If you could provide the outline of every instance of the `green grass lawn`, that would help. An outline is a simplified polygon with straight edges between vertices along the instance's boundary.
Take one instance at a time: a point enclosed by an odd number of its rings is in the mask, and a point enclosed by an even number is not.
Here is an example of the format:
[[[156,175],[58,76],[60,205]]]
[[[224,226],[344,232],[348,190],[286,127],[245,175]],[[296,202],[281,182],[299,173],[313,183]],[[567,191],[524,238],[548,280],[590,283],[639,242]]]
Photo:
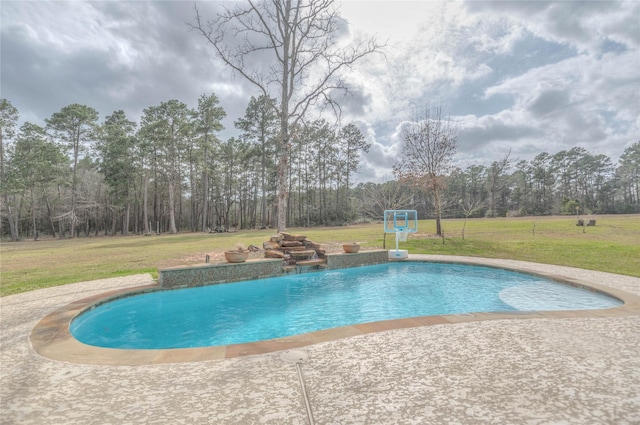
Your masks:
[[[465,240],[461,240],[463,220],[445,221],[444,228],[446,237],[444,246],[441,239],[413,239],[407,242],[407,248],[413,253],[424,253],[477,256],[520,260],[577,267],[630,275],[640,277],[640,216],[625,215],[627,216],[598,216],[595,227],[575,227],[575,219],[568,217],[547,217],[508,219],[475,220],[466,222]]]
[[[574,217],[544,217],[477,219],[467,220],[464,240],[462,234],[464,220],[443,220],[445,238],[434,237],[435,225],[433,220],[419,221],[419,231],[399,247],[416,253],[476,256],[522,260],[592,269],[640,277],[640,215],[596,216],[596,227],[576,227]],[[205,255],[235,248],[238,244],[260,246],[275,230],[261,230],[222,234],[187,233],[175,235],[83,238],[60,240],[25,241],[16,243],[4,242],[0,245],[0,295],[4,296],[36,289],[76,282],[148,272],[157,275],[157,269],[182,264],[203,263]],[[383,248],[383,227],[380,223],[344,227],[289,229],[290,233],[301,233],[318,243],[335,244],[357,241],[367,248]],[[389,233],[386,238],[386,249],[395,248],[395,236]]]

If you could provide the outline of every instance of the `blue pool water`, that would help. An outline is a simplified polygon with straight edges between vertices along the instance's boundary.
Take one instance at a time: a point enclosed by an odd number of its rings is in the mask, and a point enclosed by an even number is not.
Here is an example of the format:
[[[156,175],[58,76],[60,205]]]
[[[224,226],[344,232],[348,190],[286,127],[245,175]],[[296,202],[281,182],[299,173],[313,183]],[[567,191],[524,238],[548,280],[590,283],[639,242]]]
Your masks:
[[[104,347],[135,349],[179,348],[224,345],[265,340],[347,325],[408,317],[475,312],[590,309],[611,308],[622,304],[618,299],[525,274],[484,267],[430,263],[390,263],[378,265],[176,290],[155,292],[127,297],[103,304],[82,314],[72,321],[70,329],[75,338],[86,344]]]

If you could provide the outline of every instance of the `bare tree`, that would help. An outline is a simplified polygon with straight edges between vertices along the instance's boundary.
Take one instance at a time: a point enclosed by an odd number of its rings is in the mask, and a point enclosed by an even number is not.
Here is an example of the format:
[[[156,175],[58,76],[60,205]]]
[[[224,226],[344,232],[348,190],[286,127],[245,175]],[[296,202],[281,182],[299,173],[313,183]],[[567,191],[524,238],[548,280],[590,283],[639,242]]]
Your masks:
[[[384,218],[384,211],[388,210],[409,209],[415,206],[414,195],[408,187],[404,187],[398,180],[391,180],[380,184],[369,182],[361,185],[361,212],[366,216],[374,219],[381,220]]]
[[[278,159],[278,212],[277,225],[279,232],[286,228],[288,189],[287,175],[290,145],[289,129],[303,119],[309,109],[327,103],[339,108],[332,97],[334,93],[347,91],[347,86],[340,74],[368,54],[379,51],[382,46],[373,39],[345,46],[340,43],[345,23],[340,17],[331,0],[272,0],[254,1],[250,0],[223,11],[215,19],[204,22],[196,6],[196,23],[190,27],[203,36],[213,47],[218,58],[260,90],[267,99],[276,99],[272,106],[279,118]]]
[[[467,220],[469,217],[482,208],[483,204],[480,200],[474,199],[470,196],[465,199],[460,201],[460,206],[464,215],[464,219],[462,231],[461,236],[462,234],[462,240],[466,239],[465,238],[465,232]]]
[[[427,106],[411,123],[407,123],[402,130],[402,159],[394,165],[394,173],[396,177],[424,190],[429,194],[435,211],[437,235],[442,236],[441,216],[445,205],[444,195],[445,183],[445,177],[451,172],[453,157],[456,153],[458,137],[458,130],[449,117],[445,117],[442,105],[432,109]]]

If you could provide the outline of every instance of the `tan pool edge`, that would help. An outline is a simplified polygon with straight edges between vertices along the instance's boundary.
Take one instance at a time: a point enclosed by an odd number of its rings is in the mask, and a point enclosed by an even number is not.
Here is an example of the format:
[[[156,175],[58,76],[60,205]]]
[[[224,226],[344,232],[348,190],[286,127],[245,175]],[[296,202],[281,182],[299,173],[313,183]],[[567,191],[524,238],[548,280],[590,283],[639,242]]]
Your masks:
[[[538,275],[557,281],[605,293],[625,302],[622,306],[608,309],[590,310],[523,312],[477,313],[416,317],[361,324],[330,329],[283,338],[252,343],[210,347],[154,350],[131,350],[102,348],[84,344],[76,340],[69,332],[69,326],[74,317],[93,305],[130,294],[158,290],[158,286],[154,285],[111,291],[76,301],[51,313],[39,321],[31,332],[30,338],[33,349],[40,355],[53,360],[73,363],[101,365],[136,365],[192,362],[210,360],[220,360],[228,358],[261,354],[302,347],[328,341],[396,329],[500,319],[573,318],[594,318],[636,316],[640,315],[640,296],[615,288],[605,286],[584,278],[577,278],[572,271],[581,269],[562,268],[566,273],[545,272],[545,265],[540,264],[480,258],[418,255],[410,255],[411,261],[445,262],[496,267]]]

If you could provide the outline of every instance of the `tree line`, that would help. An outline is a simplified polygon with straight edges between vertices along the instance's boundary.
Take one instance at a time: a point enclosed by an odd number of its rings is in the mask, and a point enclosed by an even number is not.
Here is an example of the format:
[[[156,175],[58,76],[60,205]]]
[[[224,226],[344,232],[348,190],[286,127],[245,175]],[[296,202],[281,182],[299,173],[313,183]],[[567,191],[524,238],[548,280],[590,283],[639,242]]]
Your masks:
[[[0,115],[2,202],[2,232],[13,240],[25,237],[37,239],[38,235],[61,237],[127,234],[174,233],[181,231],[226,231],[230,229],[275,227],[277,223],[278,157],[287,156],[288,224],[305,226],[344,223],[354,217],[350,191],[361,153],[369,148],[360,130],[352,123],[340,128],[324,120],[300,123],[290,129],[290,143],[280,153],[278,118],[271,106],[272,100],[264,97],[251,98],[244,117],[234,122],[241,135],[224,141],[218,137],[225,113],[214,94],[200,96],[195,110],[175,99],[144,109],[139,125],[132,121],[119,109],[100,122],[97,111],[89,106],[75,104],[64,107],[47,119],[45,127],[27,122],[17,129],[19,114],[7,99],[0,99]]]
[[[447,173],[438,175],[436,179],[430,179],[428,184],[418,187],[405,179],[392,180],[384,183],[361,183],[352,191],[360,201],[360,213],[362,217],[380,218],[385,209],[417,209],[420,218],[437,218],[439,202],[442,216],[450,218],[487,217],[594,214],[627,214],[640,213],[640,141],[625,149],[616,165],[607,155],[591,153],[579,146],[553,153],[542,152],[530,161],[510,159],[510,153],[488,165],[471,165],[463,169],[455,166]],[[437,188],[440,192],[438,196],[434,197]]]
[[[15,240],[46,235],[57,237],[142,234],[188,231],[212,232],[277,226],[278,194],[279,123],[267,97],[250,98],[245,115],[234,123],[240,134],[223,142],[218,136],[225,113],[214,94],[200,96],[197,108],[191,109],[175,99],[145,109],[139,124],[128,119],[123,111],[116,111],[99,123],[97,110],[84,105],[70,104],[46,119],[44,127],[26,121],[18,130],[19,113],[7,99],[0,99],[0,170],[2,186],[2,234]],[[610,158],[576,147],[551,154],[544,151],[529,161],[511,159],[509,154],[487,166],[445,167],[430,169],[430,184],[417,186],[405,177],[412,172],[406,163],[394,181],[353,185],[360,163],[360,154],[370,149],[359,129],[351,123],[339,129],[323,119],[292,126],[287,152],[287,223],[292,226],[340,225],[359,220],[379,220],[386,209],[418,209],[420,217],[489,217],[513,215],[640,213],[640,141],[625,150],[616,166]],[[405,130],[403,140],[411,140],[411,133]],[[418,122],[440,122],[432,117]],[[415,164],[417,173],[428,169]]]

